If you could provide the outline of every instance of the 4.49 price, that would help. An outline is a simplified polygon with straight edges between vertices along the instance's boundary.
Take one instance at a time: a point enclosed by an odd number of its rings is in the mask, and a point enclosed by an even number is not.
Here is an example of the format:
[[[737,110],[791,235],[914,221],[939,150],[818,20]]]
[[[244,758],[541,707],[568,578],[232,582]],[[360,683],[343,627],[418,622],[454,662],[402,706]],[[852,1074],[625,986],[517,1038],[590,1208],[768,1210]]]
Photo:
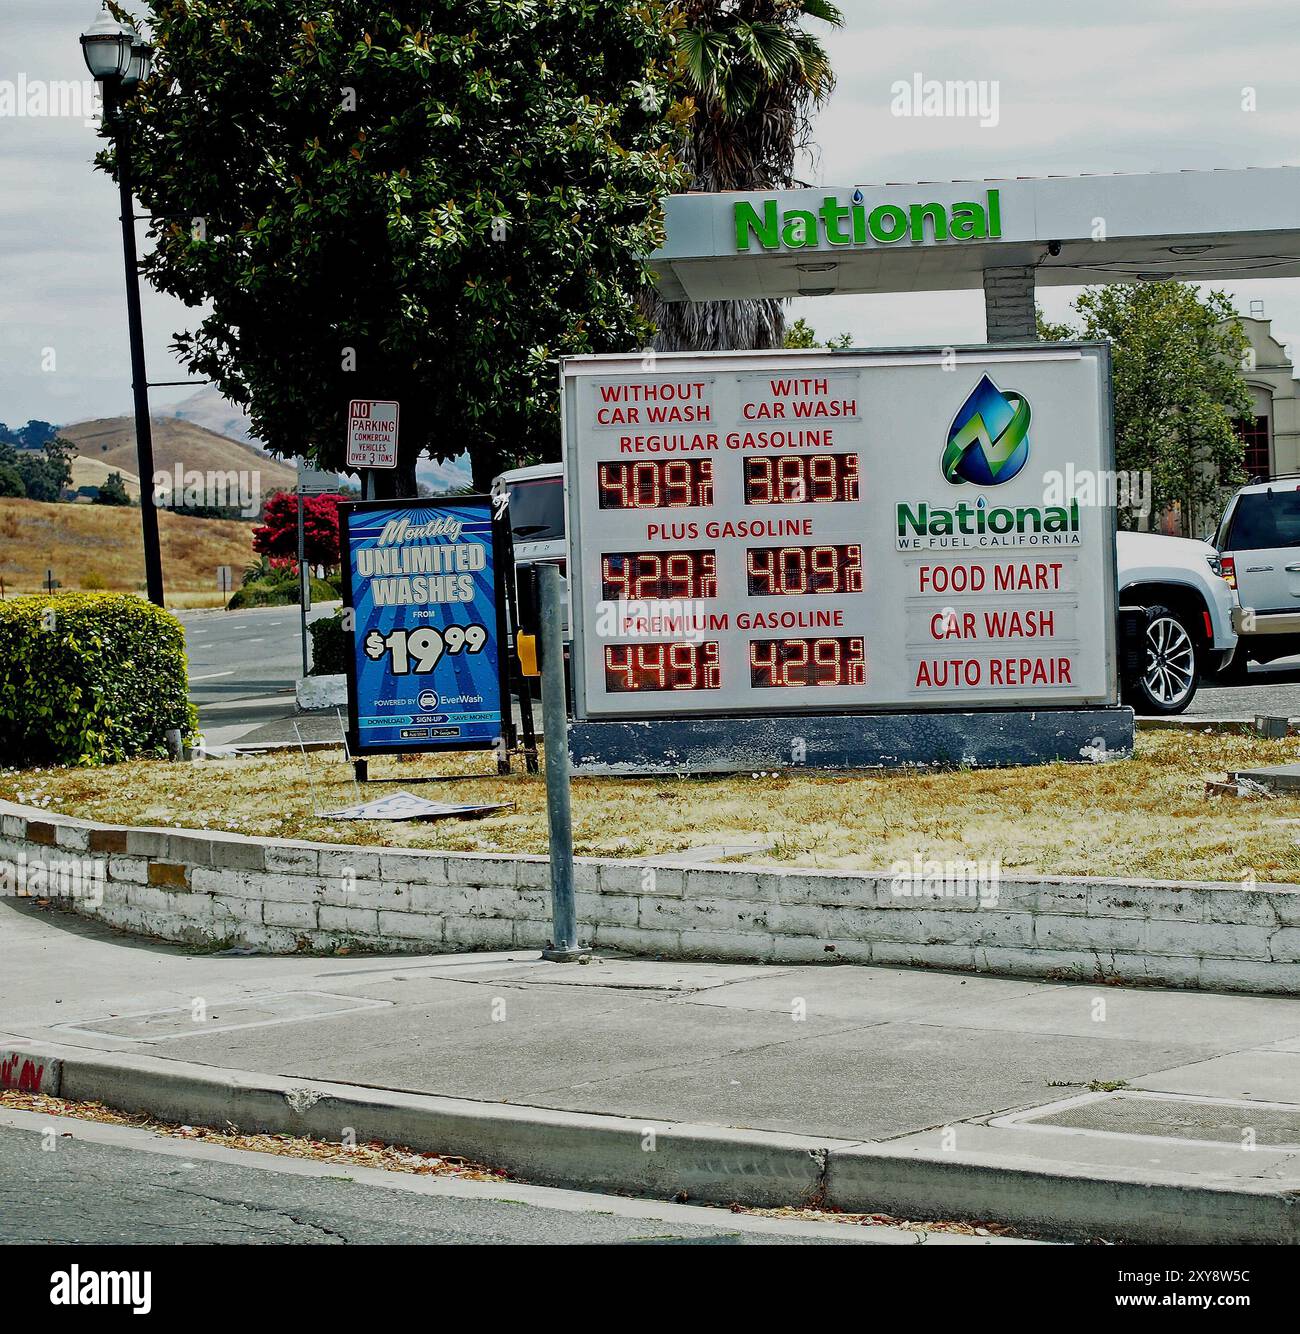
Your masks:
[[[449,626],[443,632],[430,626],[411,631],[396,629],[383,636],[379,630],[369,630],[364,642],[364,650],[368,658],[377,661],[391,654],[389,670],[395,676],[431,673],[444,654],[453,655],[463,652],[471,654],[482,652],[487,642],[488,634],[484,625]]]

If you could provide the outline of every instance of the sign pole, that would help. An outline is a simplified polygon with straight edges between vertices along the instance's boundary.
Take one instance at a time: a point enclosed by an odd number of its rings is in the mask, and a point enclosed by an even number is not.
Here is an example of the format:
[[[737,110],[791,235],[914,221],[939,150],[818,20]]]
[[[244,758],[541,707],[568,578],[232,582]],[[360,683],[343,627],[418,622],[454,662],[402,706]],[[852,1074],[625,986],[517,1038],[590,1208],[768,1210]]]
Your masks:
[[[307,618],[310,607],[310,582],[307,572],[305,560],[304,496],[303,487],[299,485],[297,489],[297,555],[299,567],[300,597],[300,628],[303,677],[309,675],[309,663]]]
[[[553,918],[553,941],[542,953],[542,958],[554,962],[576,962],[579,958],[574,887],[570,773],[564,663],[563,604],[558,566],[547,562],[539,568],[542,654],[542,699]]]

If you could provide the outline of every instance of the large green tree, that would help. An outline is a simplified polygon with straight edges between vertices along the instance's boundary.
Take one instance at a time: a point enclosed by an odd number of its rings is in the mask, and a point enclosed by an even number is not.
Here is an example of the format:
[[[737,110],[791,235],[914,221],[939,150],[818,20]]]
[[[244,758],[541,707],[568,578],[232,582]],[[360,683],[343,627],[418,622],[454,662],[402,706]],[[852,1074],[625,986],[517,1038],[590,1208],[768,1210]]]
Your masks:
[[[644,257],[663,241],[660,199],[683,182],[672,150],[687,110],[672,101],[673,20],[659,0],[149,0],[144,14],[156,48],[153,76],[124,105],[139,197],[155,220],[144,272],[155,287],[210,312],[175,344],[189,367],[248,410],[254,430],[273,450],[335,469],[342,463],[347,403],[352,398],[396,399],[401,404],[401,461],[396,474],[378,474],[383,493],[414,494],[414,460],[423,452],[440,461],[469,451],[476,485],[558,439],[555,356],[636,346],[646,341]],[[114,170],[111,148],[99,161]]]
[[[72,477],[71,461],[77,451],[70,441],[53,434],[37,448],[16,449],[6,442],[0,442],[0,495],[23,496],[29,499],[47,502],[58,502]]]
[[[694,103],[682,155],[695,189],[703,191],[760,191],[784,189],[796,185],[795,170],[800,154],[811,148],[813,116],[829,97],[835,83],[830,61],[819,35],[803,26],[809,18],[837,28],[844,22],[840,9],[828,0],[673,0],[672,8],[682,21],[677,40],[682,62],[683,87]],[[783,300],[745,299],[719,302],[658,302],[654,313],[658,330],[655,346],[663,350],[723,350],[782,347],[785,326]]]
[[[1077,338],[1109,340],[1112,346],[1116,456],[1117,469],[1150,472],[1153,513],[1179,504],[1185,532],[1198,505],[1217,501],[1222,484],[1242,481],[1243,446],[1233,420],[1252,415],[1251,399],[1241,372],[1249,344],[1231,301],[1223,292],[1200,293],[1194,286],[1169,279],[1108,285],[1087,289],[1072,303],[1079,320],[1054,324],[1039,318],[1039,336],[1049,340]]]

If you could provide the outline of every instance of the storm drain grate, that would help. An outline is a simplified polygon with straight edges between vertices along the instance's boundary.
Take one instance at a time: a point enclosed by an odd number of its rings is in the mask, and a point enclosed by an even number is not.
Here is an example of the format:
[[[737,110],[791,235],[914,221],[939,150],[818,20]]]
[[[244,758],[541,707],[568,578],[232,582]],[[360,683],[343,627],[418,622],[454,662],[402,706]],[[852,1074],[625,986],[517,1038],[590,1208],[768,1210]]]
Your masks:
[[[112,1037],[141,1042],[157,1042],[208,1035],[214,1033],[321,1018],[392,1005],[391,1001],[308,991],[261,996],[223,1003],[215,1003],[65,1023],[56,1027],[63,1031]]]

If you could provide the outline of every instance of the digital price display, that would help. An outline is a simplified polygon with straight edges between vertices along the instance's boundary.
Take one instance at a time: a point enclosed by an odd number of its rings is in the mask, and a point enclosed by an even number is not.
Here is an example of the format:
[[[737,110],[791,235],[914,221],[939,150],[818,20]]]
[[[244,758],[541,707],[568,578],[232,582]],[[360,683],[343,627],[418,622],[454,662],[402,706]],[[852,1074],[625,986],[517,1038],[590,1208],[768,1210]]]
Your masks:
[[[807,594],[834,594],[863,591],[861,544],[767,547],[750,548],[746,554],[748,591],[751,596],[797,596]]]
[[[754,640],[750,642],[750,682],[754,688],[797,686],[862,686],[866,679],[865,639],[859,637]]]
[[[717,594],[716,555],[714,551],[694,550],[666,553],[644,552],[609,553],[602,556],[602,597],[608,600],[637,600],[682,598],[691,599],[714,598]]]
[[[721,685],[718,643],[638,643],[605,647],[604,651],[606,688],[614,693],[717,690]]]
[[[811,710],[836,713],[1109,704],[1115,702],[1114,510],[1070,479],[1100,478],[1111,465],[1107,352],[1098,344],[1042,344],[1036,346],[837,353],[768,352],[662,355],[648,371],[637,354],[565,358],[563,415],[574,715],[579,721],[730,716]]]
[[[647,461],[632,463],[599,463],[600,507],[606,509],[646,509],[694,507],[713,504],[713,464],[709,460]]]
[[[749,456],[744,459],[744,501],[753,505],[850,502],[859,500],[859,460],[855,453],[836,453],[819,455],[775,457]]]

